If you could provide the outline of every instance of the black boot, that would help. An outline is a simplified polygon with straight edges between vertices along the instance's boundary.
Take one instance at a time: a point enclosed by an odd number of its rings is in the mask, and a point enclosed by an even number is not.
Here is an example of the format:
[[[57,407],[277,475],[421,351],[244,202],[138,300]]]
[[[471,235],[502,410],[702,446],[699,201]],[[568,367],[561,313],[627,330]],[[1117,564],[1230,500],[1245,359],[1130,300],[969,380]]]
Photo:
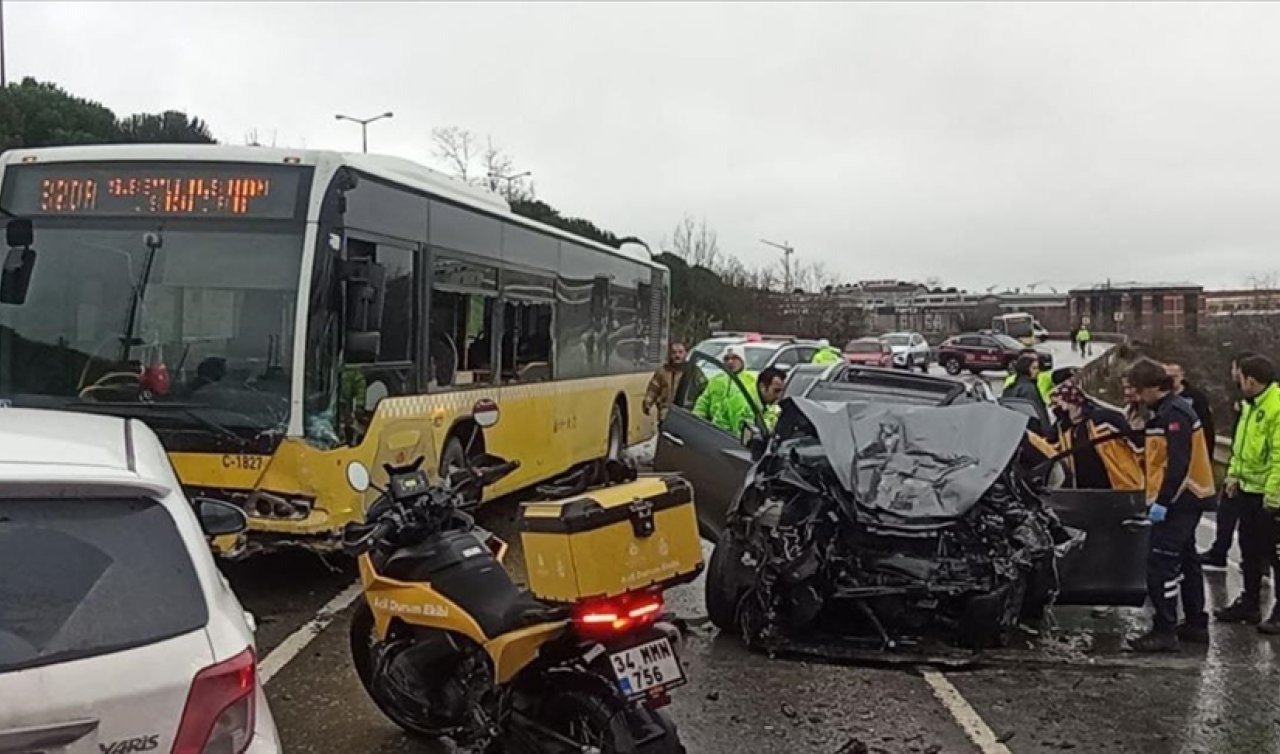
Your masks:
[[[1275,605],[1270,616],[1266,621],[1261,623],[1257,626],[1257,630],[1261,633],[1269,635],[1280,635],[1280,601]]]
[[[1243,597],[1239,597],[1232,604],[1225,608],[1215,611],[1215,617],[1219,622],[1228,623],[1246,623],[1256,625],[1262,621],[1261,612],[1259,606],[1247,604]]]
[[[1176,635],[1181,642],[1206,645],[1210,643],[1210,637],[1207,618],[1202,615],[1197,618],[1188,620],[1177,627]]]
[[[1145,653],[1171,653],[1180,651],[1179,640],[1176,633],[1169,631],[1158,631],[1154,629],[1130,642],[1130,647],[1134,652]]]

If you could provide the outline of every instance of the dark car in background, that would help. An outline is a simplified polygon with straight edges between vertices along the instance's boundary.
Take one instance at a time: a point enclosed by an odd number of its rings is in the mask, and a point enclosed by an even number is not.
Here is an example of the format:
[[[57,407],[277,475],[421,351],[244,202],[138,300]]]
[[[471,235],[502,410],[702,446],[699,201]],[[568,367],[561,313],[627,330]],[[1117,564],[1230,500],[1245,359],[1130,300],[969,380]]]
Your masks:
[[[976,375],[989,371],[1010,371],[1025,346],[1012,337],[990,331],[957,334],[947,339],[937,348],[937,361],[949,375],[957,375],[966,370]],[[1037,349],[1042,370],[1053,369],[1053,356],[1048,350]]]

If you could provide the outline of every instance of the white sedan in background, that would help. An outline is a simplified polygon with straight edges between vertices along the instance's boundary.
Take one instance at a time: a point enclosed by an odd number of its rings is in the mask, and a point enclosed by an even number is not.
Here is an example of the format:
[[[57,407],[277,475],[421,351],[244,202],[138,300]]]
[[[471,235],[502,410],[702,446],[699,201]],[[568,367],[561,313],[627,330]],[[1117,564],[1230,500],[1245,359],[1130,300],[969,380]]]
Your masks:
[[[237,532],[247,523],[240,509],[215,501],[198,501],[198,515],[187,500],[156,436],[137,420],[62,412],[0,408],[0,752],[63,754],[133,754],[137,752],[200,752],[269,754],[280,751],[275,725],[257,675],[257,656],[249,618],[215,566],[205,536]]]
[[[927,340],[918,332],[893,332],[881,336],[881,340],[889,345],[893,353],[893,365],[898,368],[909,369],[917,368],[924,372],[928,371],[931,358],[931,350]]]

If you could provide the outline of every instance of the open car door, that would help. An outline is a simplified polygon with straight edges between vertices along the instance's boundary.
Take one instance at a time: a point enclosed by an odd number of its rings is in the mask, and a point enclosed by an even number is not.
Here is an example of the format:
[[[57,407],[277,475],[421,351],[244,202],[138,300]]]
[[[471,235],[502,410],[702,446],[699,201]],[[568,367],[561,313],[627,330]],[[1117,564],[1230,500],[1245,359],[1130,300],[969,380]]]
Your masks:
[[[711,380],[726,373],[722,364],[718,360],[695,351],[691,353],[671,408],[660,424],[654,463],[657,472],[679,472],[693,485],[697,515],[703,536],[715,542],[723,526],[728,509],[735,498],[753,462],[751,451],[745,445],[742,437],[735,436],[694,413],[696,401]],[[734,375],[730,387],[747,393],[745,388]],[[757,426],[762,422],[757,412]]]
[[[1065,526],[1085,532],[1084,546],[1070,555],[1059,571],[1060,585],[1057,603],[1071,605],[1114,605],[1141,606],[1146,600],[1146,560],[1150,525],[1146,514],[1145,493],[1141,490],[1075,489],[1063,487],[1065,477],[1061,467],[1069,458],[1061,456],[1048,472],[1048,503]],[[1043,435],[1049,421],[1048,412],[1042,403],[1022,399],[1000,398],[1000,404],[1029,417],[1028,429]],[[1125,442],[1120,436],[1098,442]]]

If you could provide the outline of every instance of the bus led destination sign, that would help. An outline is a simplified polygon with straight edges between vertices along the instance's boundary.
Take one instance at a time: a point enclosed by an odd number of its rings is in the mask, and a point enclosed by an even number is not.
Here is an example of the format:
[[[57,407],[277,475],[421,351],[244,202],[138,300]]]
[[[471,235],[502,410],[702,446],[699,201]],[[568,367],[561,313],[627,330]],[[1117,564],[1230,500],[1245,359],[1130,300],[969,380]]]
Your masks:
[[[18,215],[31,215],[214,217],[261,219],[292,219],[299,204],[300,169],[252,165],[163,165],[133,164],[118,167],[81,164],[75,166],[60,164],[44,166],[11,166],[5,185],[2,206]]]

